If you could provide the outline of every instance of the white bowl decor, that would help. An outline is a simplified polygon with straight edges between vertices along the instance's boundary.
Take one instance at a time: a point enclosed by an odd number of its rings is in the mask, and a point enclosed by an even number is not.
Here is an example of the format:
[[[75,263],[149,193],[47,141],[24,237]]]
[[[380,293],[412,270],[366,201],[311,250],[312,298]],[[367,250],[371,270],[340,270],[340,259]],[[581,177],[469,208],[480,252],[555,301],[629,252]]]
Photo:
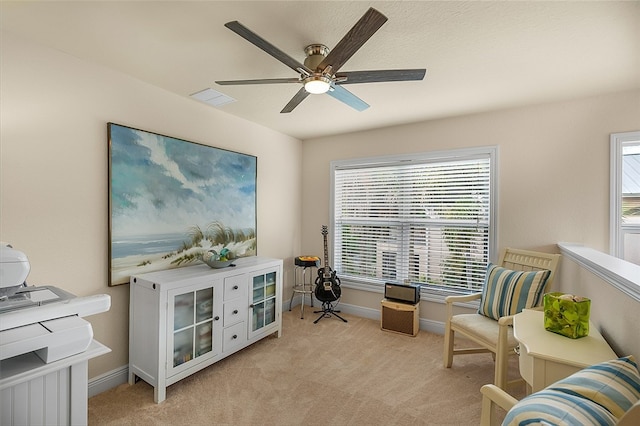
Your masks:
[[[201,260],[210,267],[215,269],[222,268],[230,266],[233,262],[234,255],[227,248],[223,248],[219,254],[214,249],[210,250],[203,254]]]

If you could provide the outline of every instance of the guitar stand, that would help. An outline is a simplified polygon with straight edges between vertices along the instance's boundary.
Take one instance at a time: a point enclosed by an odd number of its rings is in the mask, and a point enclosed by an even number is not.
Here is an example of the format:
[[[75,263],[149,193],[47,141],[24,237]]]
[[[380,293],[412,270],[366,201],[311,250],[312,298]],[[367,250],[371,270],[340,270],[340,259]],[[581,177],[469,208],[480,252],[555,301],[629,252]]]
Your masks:
[[[314,322],[314,324],[318,323],[322,318],[327,317],[331,317],[332,315],[338,318],[344,322],[348,322],[348,321],[336,313],[341,312],[338,310],[334,310],[333,306],[331,302],[325,301],[326,302],[322,302],[322,310],[314,311],[314,313],[321,313],[321,314]]]

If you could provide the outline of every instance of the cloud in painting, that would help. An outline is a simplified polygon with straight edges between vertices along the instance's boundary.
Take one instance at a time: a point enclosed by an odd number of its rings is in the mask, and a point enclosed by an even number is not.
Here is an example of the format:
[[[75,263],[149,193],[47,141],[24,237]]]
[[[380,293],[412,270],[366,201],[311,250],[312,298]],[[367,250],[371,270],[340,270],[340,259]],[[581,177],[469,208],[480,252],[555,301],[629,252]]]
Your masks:
[[[119,236],[181,232],[198,225],[203,229],[211,222],[218,221],[231,228],[244,229],[255,229],[256,163],[255,157],[184,141],[117,125],[111,124],[111,194],[112,236]]]

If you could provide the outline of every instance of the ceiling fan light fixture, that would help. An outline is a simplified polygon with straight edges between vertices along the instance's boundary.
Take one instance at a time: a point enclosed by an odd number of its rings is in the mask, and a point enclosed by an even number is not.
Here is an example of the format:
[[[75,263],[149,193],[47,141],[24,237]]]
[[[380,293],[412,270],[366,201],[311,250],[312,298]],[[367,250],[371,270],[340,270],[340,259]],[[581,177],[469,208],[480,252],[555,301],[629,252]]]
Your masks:
[[[369,105],[341,85],[345,83],[370,83],[423,80],[426,69],[406,69],[339,72],[340,68],[375,34],[388,18],[371,6],[366,12],[335,46],[331,51],[323,44],[310,44],[304,50],[306,57],[302,64],[237,21],[227,22],[226,27],[297,73],[298,78],[280,78],[222,81],[215,81],[221,85],[269,84],[288,83],[303,84],[303,89],[299,89],[296,93],[280,112],[289,113],[311,94],[327,94],[358,111],[364,111]]]
[[[331,84],[331,80],[325,76],[319,75],[314,75],[304,79],[304,87],[307,92],[311,94],[321,94],[325,93],[330,90]]]

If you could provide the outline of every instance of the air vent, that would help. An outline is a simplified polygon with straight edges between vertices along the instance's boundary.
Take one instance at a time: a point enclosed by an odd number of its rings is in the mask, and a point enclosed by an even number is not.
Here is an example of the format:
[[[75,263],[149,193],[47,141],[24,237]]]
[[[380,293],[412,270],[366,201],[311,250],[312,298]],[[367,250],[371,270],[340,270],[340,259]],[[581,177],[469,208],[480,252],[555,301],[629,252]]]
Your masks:
[[[208,88],[190,95],[190,97],[204,103],[217,107],[237,101],[229,96],[217,91],[210,88]]]

